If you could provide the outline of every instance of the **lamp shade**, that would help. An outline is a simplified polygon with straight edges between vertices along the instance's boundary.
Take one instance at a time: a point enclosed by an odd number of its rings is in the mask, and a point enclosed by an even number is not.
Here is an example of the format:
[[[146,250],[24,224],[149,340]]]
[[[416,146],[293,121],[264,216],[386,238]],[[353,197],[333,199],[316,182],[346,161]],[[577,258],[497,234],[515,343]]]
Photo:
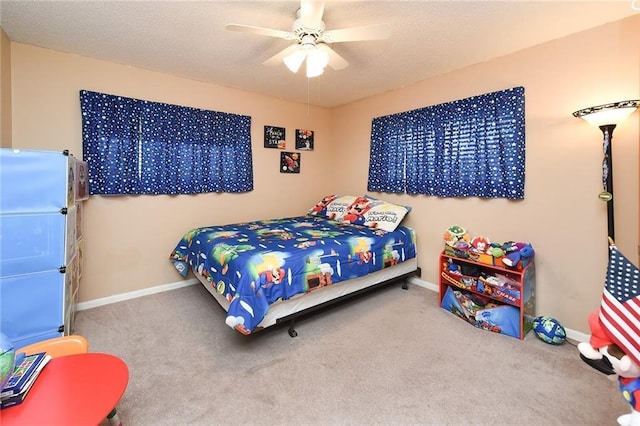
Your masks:
[[[304,62],[306,55],[305,51],[301,48],[296,50],[289,55],[284,58],[283,60],[288,69],[293,73],[297,73],[302,63]]]
[[[327,54],[315,46],[307,50],[306,68],[307,68],[306,75],[309,78],[318,76],[322,74],[324,70],[328,63],[328,58]]]
[[[611,125],[617,125],[623,121],[638,108],[640,104],[640,100],[629,100],[601,105],[580,110],[573,113],[575,117],[581,118],[590,123],[596,126]]]
[[[315,40],[299,45],[295,45],[293,51],[283,58],[283,61],[289,70],[294,73],[297,73],[303,63],[306,61],[306,76],[309,78],[318,76],[322,74],[329,61],[329,56],[327,52],[314,44]]]

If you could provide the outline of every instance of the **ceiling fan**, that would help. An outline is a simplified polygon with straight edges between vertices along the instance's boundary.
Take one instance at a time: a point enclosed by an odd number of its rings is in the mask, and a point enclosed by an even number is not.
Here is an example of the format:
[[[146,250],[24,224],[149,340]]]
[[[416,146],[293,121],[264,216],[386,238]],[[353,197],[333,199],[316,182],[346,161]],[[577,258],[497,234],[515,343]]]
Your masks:
[[[328,44],[355,41],[387,39],[390,33],[389,28],[386,24],[379,24],[332,30],[327,30],[322,19],[324,11],[324,1],[310,0],[301,0],[291,31],[286,31],[268,28],[232,23],[225,25],[226,30],[250,33],[288,40],[294,42],[275,55],[264,62],[265,65],[276,65],[282,62],[295,74],[306,60],[306,76],[310,78],[321,75],[327,65],[336,70],[342,69],[348,66],[348,62],[331,48]]]

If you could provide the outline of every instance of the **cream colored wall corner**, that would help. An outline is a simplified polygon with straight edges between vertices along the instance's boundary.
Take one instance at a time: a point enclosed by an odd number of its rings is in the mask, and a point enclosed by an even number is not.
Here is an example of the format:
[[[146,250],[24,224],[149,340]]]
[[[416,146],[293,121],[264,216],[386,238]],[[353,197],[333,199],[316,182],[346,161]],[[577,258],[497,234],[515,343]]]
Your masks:
[[[168,259],[171,251],[184,233],[194,227],[304,214],[323,194],[332,190],[333,185],[327,179],[319,179],[331,164],[329,111],[246,92],[23,44],[12,42],[14,147],[51,150],[69,149],[75,156],[82,157],[81,120],[79,90],[84,89],[142,99],[252,116],[252,142],[255,191],[241,194],[211,194],[169,196],[108,197],[92,196],[84,203],[84,264],[78,301],[84,302],[175,282],[181,279]],[[286,128],[287,150],[294,150],[295,128],[311,129],[315,131],[314,151],[302,152],[300,175],[279,173],[280,150],[264,148],[264,125],[274,125]]]
[[[371,118],[518,86],[524,86],[526,109],[526,198],[521,201],[446,198],[384,194],[374,194],[394,202],[410,205],[413,209],[405,222],[417,229],[419,260],[425,281],[438,283],[438,256],[443,244],[442,234],[450,226],[456,224],[466,227],[471,234],[485,236],[499,242],[511,240],[531,241],[536,251],[537,292],[537,313],[554,316],[568,328],[588,333],[587,317],[589,312],[598,308],[604,284],[607,260],[607,207],[597,196],[601,191],[602,134],[600,130],[571,115],[574,110],[614,101],[640,98],[640,13],[632,17],[418,83],[414,85],[332,110],[331,123],[333,144],[340,147],[341,155],[334,157],[334,169],[342,185],[339,190],[348,193],[361,193],[366,191]],[[617,128],[613,135],[613,148],[616,238],[617,246],[632,260],[636,259],[639,225],[639,130],[640,112],[636,112]]]
[[[12,140],[12,131],[11,86],[11,44],[9,38],[0,26],[0,148],[11,148]]]

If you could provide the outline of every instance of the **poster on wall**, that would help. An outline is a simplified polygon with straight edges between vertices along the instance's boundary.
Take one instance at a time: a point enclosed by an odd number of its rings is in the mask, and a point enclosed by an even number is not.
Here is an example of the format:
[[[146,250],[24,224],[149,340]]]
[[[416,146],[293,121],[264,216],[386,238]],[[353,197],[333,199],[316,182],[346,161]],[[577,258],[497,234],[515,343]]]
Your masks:
[[[76,180],[75,176],[77,172],[76,170],[77,166],[77,162],[74,157],[71,156],[67,164],[68,168],[67,175],[67,207],[70,207],[74,205],[75,201],[76,189],[75,191]]]
[[[80,239],[77,243],[77,247],[78,267],[78,278],[82,277],[83,268],[84,246],[84,239]]]
[[[265,125],[264,128],[264,148],[269,148],[286,149],[286,128],[280,127]]]
[[[301,154],[294,152],[281,152],[280,171],[282,173],[300,173],[300,160]]]
[[[88,187],[88,163],[83,161],[78,160],[76,164],[75,183],[75,201],[87,200],[89,196]]]
[[[67,209],[67,213],[65,217],[66,222],[66,226],[65,247],[66,253],[65,257],[66,261],[65,264],[69,264],[73,256],[75,256],[76,250],[76,246],[77,238],[76,233],[77,209],[75,206]]]
[[[83,203],[76,203],[76,218],[75,222],[76,230],[76,241],[82,239],[82,233],[83,225],[82,227],[83,213]]]
[[[305,129],[296,129],[295,148],[299,150],[314,150],[314,131]]]

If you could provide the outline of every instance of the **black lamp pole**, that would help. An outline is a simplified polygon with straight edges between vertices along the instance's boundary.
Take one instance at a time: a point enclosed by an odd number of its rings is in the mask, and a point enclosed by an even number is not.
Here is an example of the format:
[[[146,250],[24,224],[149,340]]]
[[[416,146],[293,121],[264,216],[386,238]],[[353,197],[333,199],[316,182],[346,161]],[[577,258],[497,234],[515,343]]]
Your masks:
[[[625,118],[636,110],[640,105],[640,100],[629,100],[605,104],[582,109],[574,112],[573,117],[581,118],[599,127],[603,133],[604,137],[603,144],[603,152],[604,156],[602,166],[602,177],[604,190],[599,194],[599,198],[607,203],[608,227],[608,235],[610,243],[615,241],[614,218],[613,181],[612,158],[611,154],[612,150],[612,135],[617,123],[622,122]],[[600,124],[602,123],[615,123],[613,124]]]
[[[608,237],[615,242],[614,217],[613,183],[612,156],[611,158],[612,149],[611,145],[612,139],[612,134],[616,126],[615,124],[599,125],[604,137],[603,144],[603,154],[602,175],[604,191],[598,196],[607,203],[608,227]]]

